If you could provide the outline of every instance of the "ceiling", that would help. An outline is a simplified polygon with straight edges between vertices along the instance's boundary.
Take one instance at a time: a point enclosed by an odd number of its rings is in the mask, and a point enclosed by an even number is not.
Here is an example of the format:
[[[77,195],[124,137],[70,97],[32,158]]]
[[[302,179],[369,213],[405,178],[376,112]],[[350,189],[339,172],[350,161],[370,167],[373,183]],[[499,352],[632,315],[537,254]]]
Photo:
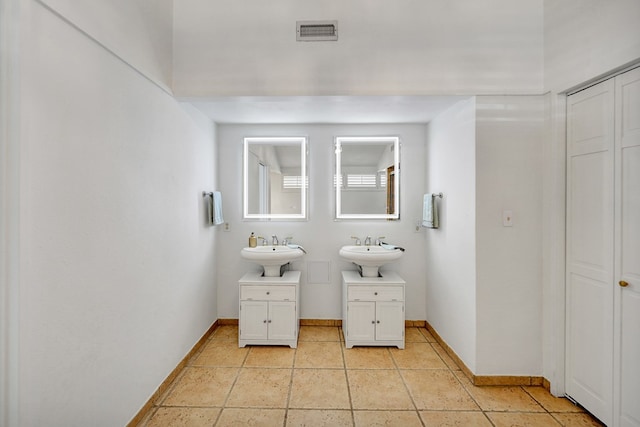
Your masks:
[[[355,124],[384,123],[427,123],[457,102],[469,98],[464,96],[302,96],[280,97],[258,97],[244,96],[242,97],[218,97],[205,100],[181,99],[192,104],[215,122],[222,124],[284,124],[307,123],[330,123],[334,124],[348,123]]]

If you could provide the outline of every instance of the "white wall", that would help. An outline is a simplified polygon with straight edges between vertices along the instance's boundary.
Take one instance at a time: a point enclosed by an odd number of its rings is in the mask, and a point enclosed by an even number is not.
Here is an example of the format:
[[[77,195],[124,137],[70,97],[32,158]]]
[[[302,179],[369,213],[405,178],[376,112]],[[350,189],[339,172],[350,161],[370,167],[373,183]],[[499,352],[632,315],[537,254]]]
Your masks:
[[[440,335],[472,371],[476,371],[476,332],[477,328],[476,301],[476,250],[475,241],[476,189],[475,184],[476,164],[475,160],[476,148],[475,142],[476,136],[475,98],[458,103],[429,123],[427,127],[426,160],[426,191],[434,193],[443,192],[444,198],[435,200],[439,205],[440,229],[426,229],[424,240],[425,253],[420,263],[426,264],[426,293],[427,319]]]
[[[568,0],[564,1],[544,0],[544,81],[545,91],[561,92],[602,75],[631,62],[640,60],[640,36],[638,30],[640,19],[640,2],[633,0],[606,1],[600,0]]]
[[[425,238],[427,273],[427,320],[476,375],[540,375],[542,371],[542,251],[541,222],[542,204],[541,143],[544,120],[544,105],[542,96],[480,96],[468,101],[462,101],[429,123],[427,130],[427,192],[444,192],[444,198],[440,202],[441,229],[429,230]],[[502,227],[502,210],[513,210],[514,227]]]
[[[20,219],[20,364],[19,369],[20,425],[112,426],[126,424],[216,319],[215,229],[206,226],[201,192],[216,187],[214,129],[209,120],[187,105],[178,104],[172,97],[37,2],[32,2],[25,19],[25,35],[21,53],[24,57],[21,88]]]
[[[67,20],[138,70],[145,77],[166,88],[171,87],[172,71],[172,40],[173,0],[95,0],[84,2],[69,0],[35,0],[45,5]]]
[[[426,316],[424,301],[426,297],[424,284],[425,268],[422,253],[422,232],[414,232],[414,220],[420,218],[424,183],[424,125],[399,124],[379,125],[229,125],[219,124],[217,128],[220,164],[220,188],[223,194],[225,219],[230,225],[230,231],[218,234],[220,252],[217,259],[218,303],[219,318],[238,318],[238,279],[248,271],[260,271],[259,265],[243,260],[238,254],[246,246],[251,232],[267,237],[275,234],[280,238],[292,235],[294,242],[303,245],[308,253],[302,260],[292,263],[294,268],[302,271],[301,288],[301,317],[316,319],[341,319],[341,271],[355,267],[338,256],[340,246],[353,243],[349,236],[386,236],[388,242],[405,247],[406,251],[400,261],[388,265],[384,268],[398,272],[407,282],[406,319],[424,320]],[[310,215],[309,221],[242,221],[242,140],[248,136],[308,136],[309,159]],[[334,220],[335,200],[333,184],[334,164],[334,136],[366,136],[371,135],[398,135],[401,139],[401,221],[369,220]],[[307,278],[307,265],[309,261],[330,262],[331,274],[330,284],[309,284]]]
[[[399,0],[391,2],[384,0],[327,0],[320,2],[309,0],[281,0],[277,4],[256,0],[237,2],[225,0],[181,0],[174,5],[174,91],[177,96],[200,97],[219,95],[356,95],[478,94],[540,93],[542,89],[542,21],[543,13],[542,0],[479,0],[471,2],[464,0],[432,1]],[[295,42],[296,20],[338,20],[339,38],[337,42]]]
[[[477,274],[476,306],[477,314],[477,363],[475,373],[479,375],[542,375],[542,234],[542,146],[544,119],[543,96],[478,96],[476,100],[476,236]],[[503,227],[503,210],[511,210],[513,215],[513,227]]]

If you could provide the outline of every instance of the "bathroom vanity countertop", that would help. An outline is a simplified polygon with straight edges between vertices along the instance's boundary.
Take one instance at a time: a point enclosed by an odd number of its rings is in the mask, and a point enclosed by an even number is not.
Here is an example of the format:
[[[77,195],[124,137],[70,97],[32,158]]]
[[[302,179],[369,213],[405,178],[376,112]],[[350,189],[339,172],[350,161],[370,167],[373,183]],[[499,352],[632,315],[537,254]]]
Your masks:
[[[242,277],[239,281],[240,284],[258,284],[281,285],[292,285],[298,284],[300,280],[301,272],[299,271],[286,271],[282,276],[278,277],[266,277],[262,276],[262,272],[249,272],[242,276]]]
[[[383,277],[362,277],[358,271],[346,270],[342,272],[343,281],[348,284],[352,285],[363,284],[361,285],[381,284],[379,285],[388,284],[405,284],[405,282],[397,273],[393,272],[379,272]]]

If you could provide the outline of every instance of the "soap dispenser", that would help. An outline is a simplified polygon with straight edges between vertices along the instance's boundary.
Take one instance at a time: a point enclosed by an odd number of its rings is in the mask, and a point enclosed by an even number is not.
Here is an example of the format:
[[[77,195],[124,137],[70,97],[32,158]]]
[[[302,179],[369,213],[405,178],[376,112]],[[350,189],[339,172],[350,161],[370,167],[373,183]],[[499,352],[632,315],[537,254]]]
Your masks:
[[[257,246],[257,239],[254,233],[255,232],[251,232],[251,234],[249,238],[249,247],[253,248]]]

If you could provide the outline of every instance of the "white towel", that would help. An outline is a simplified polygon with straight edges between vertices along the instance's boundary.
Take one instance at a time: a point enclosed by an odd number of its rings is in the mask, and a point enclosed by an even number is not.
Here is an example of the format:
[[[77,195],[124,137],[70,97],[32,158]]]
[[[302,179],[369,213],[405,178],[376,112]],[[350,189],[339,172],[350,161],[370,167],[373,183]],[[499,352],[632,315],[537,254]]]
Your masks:
[[[216,225],[222,224],[224,222],[222,210],[222,197],[220,191],[215,191],[212,198],[213,206],[213,224]]]
[[[439,226],[438,213],[435,198],[432,194],[425,194],[423,200],[423,215],[422,226],[429,228],[438,228]]]

